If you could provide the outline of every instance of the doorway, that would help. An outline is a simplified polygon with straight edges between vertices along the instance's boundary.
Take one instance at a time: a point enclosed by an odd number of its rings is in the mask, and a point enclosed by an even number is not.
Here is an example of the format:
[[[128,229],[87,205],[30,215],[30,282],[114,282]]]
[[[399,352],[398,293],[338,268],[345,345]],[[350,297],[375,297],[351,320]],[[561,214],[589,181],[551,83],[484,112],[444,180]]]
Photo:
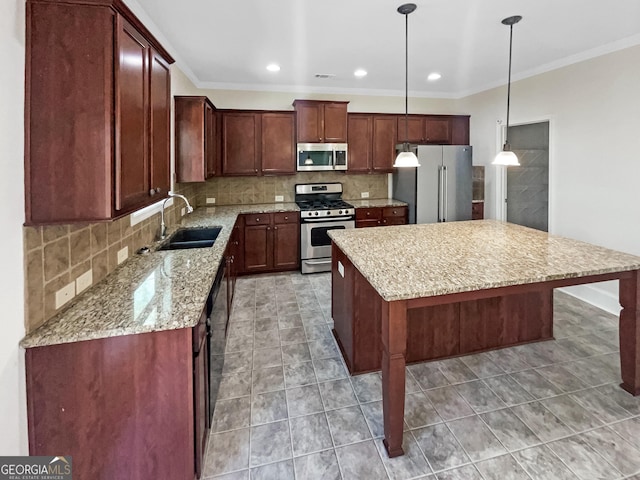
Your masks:
[[[506,218],[509,222],[545,231],[549,230],[549,121],[513,126],[509,127],[508,136],[512,151],[517,155],[521,166],[507,168],[506,179]]]

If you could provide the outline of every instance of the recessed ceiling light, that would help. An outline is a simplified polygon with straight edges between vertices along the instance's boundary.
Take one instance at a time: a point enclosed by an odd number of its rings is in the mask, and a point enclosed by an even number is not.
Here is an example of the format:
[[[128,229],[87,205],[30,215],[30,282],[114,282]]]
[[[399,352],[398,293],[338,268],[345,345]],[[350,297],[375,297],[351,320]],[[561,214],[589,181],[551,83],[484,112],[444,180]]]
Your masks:
[[[434,73],[430,73],[427,78],[430,81],[435,81],[440,79],[441,78],[441,74],[436,72],[432,72]]]
[[[363,77],[367,75],[367,71],[363,69],[358,69],[354,72],[354,76],[359,77],[359,78]]]
[[[271,72],[276,72],[280,71],[280,66],[277,64],[273,63],[266,66],[267,70]]]

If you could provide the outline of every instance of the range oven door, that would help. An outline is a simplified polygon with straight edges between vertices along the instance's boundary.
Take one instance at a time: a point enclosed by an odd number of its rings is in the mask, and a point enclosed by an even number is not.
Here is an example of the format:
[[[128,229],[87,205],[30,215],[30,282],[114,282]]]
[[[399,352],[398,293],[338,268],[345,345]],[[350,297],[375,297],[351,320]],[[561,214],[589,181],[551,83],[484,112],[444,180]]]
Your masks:
[[[331,240],[328,234],[329,230],[355,228],[355,221],[350,217],[339,218],[335,217],[333,220],[315,219],[304,220],[301,224],[301,269],[302,273],[310,273],[330,271],[331,267]]]

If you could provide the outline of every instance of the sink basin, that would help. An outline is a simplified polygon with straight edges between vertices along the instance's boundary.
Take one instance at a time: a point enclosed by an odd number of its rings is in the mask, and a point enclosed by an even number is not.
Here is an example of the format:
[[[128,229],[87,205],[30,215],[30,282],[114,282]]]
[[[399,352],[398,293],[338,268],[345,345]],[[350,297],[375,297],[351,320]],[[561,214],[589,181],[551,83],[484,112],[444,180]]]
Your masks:
[[[180,249],[203,248],[212,246],[221,230],[222,227],[200,227],[198,228],[188,228],[180,229],[173,234],[166,243],[161,246],[158,250],[171,250]]]

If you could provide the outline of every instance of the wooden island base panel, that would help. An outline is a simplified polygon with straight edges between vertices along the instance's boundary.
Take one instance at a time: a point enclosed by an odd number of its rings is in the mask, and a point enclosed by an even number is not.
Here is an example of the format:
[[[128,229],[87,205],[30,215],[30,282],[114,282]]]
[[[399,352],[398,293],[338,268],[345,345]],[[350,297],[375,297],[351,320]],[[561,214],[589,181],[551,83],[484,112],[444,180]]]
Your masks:
[[[417,225],[329,232],[333,242],[332,269],[332,311],[335,335],[351,374],[382,369],[384,444],[390,457],[404,455],[402,447],[405,392],[405,369],[406,363],[454,356],[553,338],[553,288],[615,280],[619,280],[620,322],[620,349],[622,388],[633,395],[640,395],[640,258],[589,244],[502,222],[476,221],[428,225]]]
[[[553,339],[553,289],[542,285],[539,290],[464,301],[443,300],[442,304],[411,308],[406,313],[407,332],[406,363],[412,363],[447,358],[538,341]],[[334,334],[351,375],[381,370],[383,349],[381,337],[383,300],[348,259],[345,254],[334,246],[333,261],[336,265],[339,260],[344,267],[344,278],[335,267],[332,271],[332,286]]]

